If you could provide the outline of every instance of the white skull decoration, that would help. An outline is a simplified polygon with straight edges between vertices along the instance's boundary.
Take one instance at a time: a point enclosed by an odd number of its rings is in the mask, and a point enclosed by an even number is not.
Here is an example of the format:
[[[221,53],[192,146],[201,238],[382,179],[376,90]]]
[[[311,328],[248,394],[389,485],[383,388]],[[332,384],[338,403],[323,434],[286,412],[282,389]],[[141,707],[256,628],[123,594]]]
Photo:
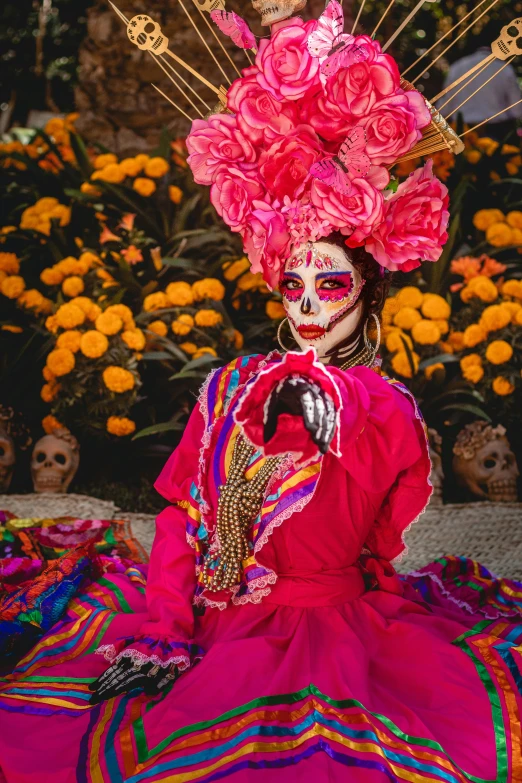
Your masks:
[[[444,474],[442,466],[441,452],[442,448],[442,441],[441,437],[433,428],[428,429],[429,445],[429,451],[432,468],[430,475],[430,480],[433,487],[433,492],[430,501],[431,505],[443,505],[443,488]]]
[[[155,22],[147,15],[142,14],[134,17],[130,20],[127,30],[128,37],[140,50],[149,51],[156,55],[161,55],[167,51],[169,44],[168,39],[163,35],[159,24]]]
[[[466,487],[473,495],[492,502],[517,502],[517,479],[519,475],[515,454],[511,450],[509,442],[505,435],[505,428],[499,425],[495,428],[483,421],[476,421],[466,426],[459,434],[453,450],[453,469],[459,484]]]
[[[201,11],[207,12],[209,14],[215,10],[224,10],[225,6],[224,0],[193,0],[195,6]]]
[[[34,489],[35,493],[66,493],[79,465],[79,444],[75,437],[65,428],[55,429],[52,434],[46,435],[36,443],[32,457],[31,467]]]
[[[492,52],[497,59],[506,60],[510,57],[522,54],[522,18],[518,18],[502,28],[500,36],[491,45]]]
[[[11,483],[16,459],[16,455],[14,441],[4,424],[0,421],[0,492],[7,492]]]
[[[275,23],[286,19],[290,17],[295,13],[303,9],[306,5],[307,0],[252,0],[253,7],[261,16],[261,24],[264,26],[269,26]]]

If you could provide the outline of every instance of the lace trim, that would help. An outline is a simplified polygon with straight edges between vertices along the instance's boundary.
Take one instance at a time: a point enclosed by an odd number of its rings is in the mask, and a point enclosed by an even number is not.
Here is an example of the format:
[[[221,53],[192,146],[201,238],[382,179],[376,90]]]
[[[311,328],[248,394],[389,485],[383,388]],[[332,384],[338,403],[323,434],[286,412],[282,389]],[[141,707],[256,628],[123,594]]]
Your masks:
[[[429,448],[429,443],[425,423],[414,395],[406,388],[400,388],[399,391],[409,397],[412,403],[416,420],[420,423],[425,439],[429,469],[427,480],[428,486],[430,490],[424,507],[420,512],[407,526],[401,533],[401,541],[404,548],[398,556],[390,561],[392,565],[399,564],[402,560],[409,552],[409,548],[405,541],[405,537],[415,523],[417,523],[425,512],[429,505],[430,500],[433,493],[433,486],[431,480],[432,465]]]
[[[262,599],[271,593],[271,588],[267,586],[266,588],[262,589],[257,589],[254,593],[250,594],[246,594],[240,597],[233,597],[231,602],[235,605],[245,605],[249,603],[256,604],[261,603]]]
[[[123,658],[130,658],[133,664],[140,665],[151,663],[167,669],[171,664],[175,664],[180,671],[184,671],[192,666],[189,655],[181,655],[171,656],[165,660],[162,659],[156,655],[148,655],[134,648],[127,648],[118,654],[116,654],[116,650],[114,644],[107,644],[99,647],[95,652],[104,656],[106,660],[112,663],[116,663]]]
[[[221,611],[225,610],[227,607],[227,602],[221,602],[215,601],[202,594],[193,597],[193,605],[199,607],[215,608]]]

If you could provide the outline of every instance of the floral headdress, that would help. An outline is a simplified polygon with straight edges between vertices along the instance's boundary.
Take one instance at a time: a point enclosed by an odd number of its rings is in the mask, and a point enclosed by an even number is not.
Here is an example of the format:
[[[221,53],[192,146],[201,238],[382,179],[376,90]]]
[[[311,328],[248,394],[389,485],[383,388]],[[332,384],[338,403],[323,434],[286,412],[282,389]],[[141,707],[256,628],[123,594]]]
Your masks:
[[[257,41],[244,20],[233,12],[224,11],[224,0],[210,0],[204,6],[220,30],[238,46],[255,54],[255,61],[228,88],[215,86],[169,49],[169,41],[157,23],[143,13],[129,20],[110,2],[126,26],[130,41],[150,54],[201,117],[201,112],[164,65],[175,71],[165,54],[211,89],[220,101],[218,107],[204,119],[194,119],[187,140],[189,163],[197,183],[210,186],[212,204],[233,232],[240,233],[254,272],[261,272],[271,288],[277,284],[281,265],[304,244],[341,231],[348,247],[364,247],[384,269],[410,271],[424,260],[437,261],[447,237],[449,199],[446,187],[433,175],[431,161],[414,171],[406,181],[389,180],[392,165],[446,149],[457,155],[465,146],[440,113],[400,74],[395,60],[385,51],[420,7],[419,3],[384,46],[370,36],[345,33],[342,7],[337,0],[330,0],[319,19],[307,22],[290,15],[305,6],[306,0],[255,0],[254,5],[261,13],[261,24],[271,26],[271,36]],[[502,45],[504,27],[487,60],[505,60],[517,53]],[[437,100],[458,84],[463,88],[477,77],[476,66],[432,99]],[[192,87],[182,80],[196,97],[208,106]],[[200,16],[204,17],[201,4],[194,0]],[[168,99],[189,120],[188,113]],[[444,51],[448,50],[464,33],[460,33]],[[375,27],[374,35],[388,10]]]
[[[328,70],[328,20],[343,15],[339,4],[332,0],[320,20],[305,22],[298,16],[273,24],[270,39],[261,39],[254,63],[228,89],[226,111],[194,120],[187,142],[189,161],[196,183],[209,185],[213,205],[232,231],[240,233],[254,272],[262,272],[269,286],[277,285],[280,267],[305,241],[314,241],[340,230],[350,248],[365,246],[379,264],[390,270],[410,271],[424,260],[437,261],[447,238],[448,196],[446,187],[433,175],[431,160],[395,189],[390,187],[389,168],[413,149],[431,122],[429,106],[420,94],[402,81],[395,60],[381,49],[380,43],[365,35],[342,35],[346,57]]]

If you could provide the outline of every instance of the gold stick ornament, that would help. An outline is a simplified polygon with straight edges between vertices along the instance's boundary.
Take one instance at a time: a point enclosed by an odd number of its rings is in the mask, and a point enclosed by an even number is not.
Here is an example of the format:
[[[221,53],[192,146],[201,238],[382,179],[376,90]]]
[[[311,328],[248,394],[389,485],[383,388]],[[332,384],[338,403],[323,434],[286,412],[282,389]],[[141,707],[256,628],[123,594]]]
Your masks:
[[[494,1],[460,33],[453,41],[451,41],[445,49],[435,57],[435,59],[424,68],[423,71],[414,78],[411,83],[415,84],[425,71],[432,67],[442,57],[470,30],[499,0],[492,0]]]
[[[194,120],[178,105],[173,101],[158,87],[153,83],[151,83],[151,86],[176,109],[185,117],[192,122]]]
[[[518,18],[503,27],[499,36],[491,45],[492,52],[479,63],[474,66],[439,93],[431,100],[434,102],[438,100],[467,78],[480,68],[481,70],[491,63],[496,59],[505,61],[522,53],[522,18]]]
[[[458,27],[462,24],[486,2],[489,0],[482,0],[479,4],[469,12],[451,28],[432,44],[432,46],[421,54],[411,65],[406,68],[402,75],[404,76],[435,48]]]
[[[205,47],[224,77],[230,85],[231,81],[227,74],[210,48],[208,44],[205,40],[201,32],[189,13],[182,0],[178,0],[179,3],[194,29]]]
[[[209,13],[213,10],[224,10],[225,3],[220,0],[213,0],[209,3],[205,0],[204,0],[203,4],[199,3],[198,0],[193,0],[193,2],[203,20],[211,32],[218,43],[239,77],[241,77],[241,73],[235,64],[229,53],[218,36],[213,26],[209,22],[202,9],[201,5],[205,7],[208,5],[214,6],[210,8]],[[247,52],[244,51],[250,63],[251,62]]]
[[[402,31],[409,23],[424,4],[425,2],[432,3],[438,2],[440,0],[420,0],[417,4],[406,18],[399,27],[394,33],[382,47],[382,52],[386,51],[394,40],[399,36]]]

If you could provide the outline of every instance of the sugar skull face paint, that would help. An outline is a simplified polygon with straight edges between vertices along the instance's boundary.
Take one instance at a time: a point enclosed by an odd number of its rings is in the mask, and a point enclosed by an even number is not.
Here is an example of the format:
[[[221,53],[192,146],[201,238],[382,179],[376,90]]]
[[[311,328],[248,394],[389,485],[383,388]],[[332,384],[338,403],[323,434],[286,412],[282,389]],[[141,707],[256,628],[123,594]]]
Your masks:
[[[326,357],[336,345],[344,341],[355,332],[360,321],[362,312],[361,292],[365,281],[341,248],[326,242],[319,242],[309,245],[301,252],[287,261],[279,284],[291,331],[300,348],[304,350],[311,346],[315,347],[320,357]]]

